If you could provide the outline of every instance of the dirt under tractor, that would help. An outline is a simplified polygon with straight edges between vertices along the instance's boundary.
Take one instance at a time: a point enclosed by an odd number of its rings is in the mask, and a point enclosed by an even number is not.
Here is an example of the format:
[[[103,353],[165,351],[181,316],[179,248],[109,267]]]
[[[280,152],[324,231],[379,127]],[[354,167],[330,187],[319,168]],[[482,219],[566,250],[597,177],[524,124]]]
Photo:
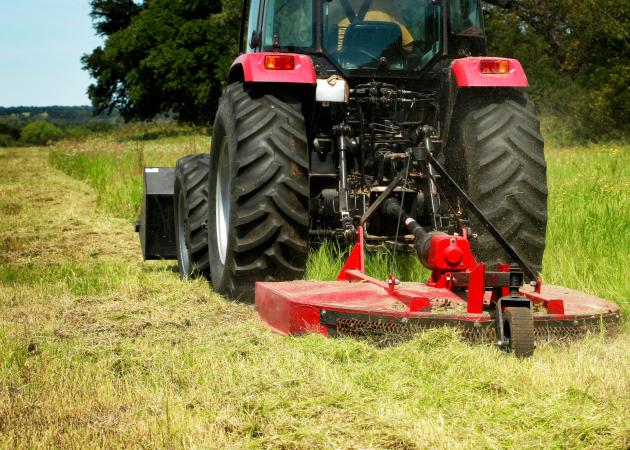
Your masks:
[[[519,356],[531,356],[537,339],[568,337],[615,326],[620,318],[618,305],[564,288],[542,285],[540,277],[545,246],[547,214],[547,187],[544,145],[536,108],[523,91],[529,84],[520,62],[509,58],[488,56],[480,0],[244,0],[238,57],[233,61],[216,114],[209,153],[183,157],[174,168],[146,168],[143,207],[138,225],[145,259],[177,259],[181,277],[207,276],[218,293],[255,303],[258,314],[275,331],[286,334],[317,332],[329,336],[395,336],[435,327],[456,326],[471,340],[487,340]],[[364,250],[373,246],[415,252],[432,274],[426,283],[401,283],[394,275],[382,282],[364,274]],[[326,239],[354,247],[337,282],[302,281],[310,247]]]

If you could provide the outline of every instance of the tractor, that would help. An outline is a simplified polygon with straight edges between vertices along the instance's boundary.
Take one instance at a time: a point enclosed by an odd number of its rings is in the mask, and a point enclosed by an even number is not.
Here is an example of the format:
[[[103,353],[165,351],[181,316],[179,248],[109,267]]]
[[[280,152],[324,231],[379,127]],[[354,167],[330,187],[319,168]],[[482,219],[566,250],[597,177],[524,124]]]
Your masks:
[[[523,91],[529,85],[521,64],[512,58],[488,56],[480,0],[244,0],[242,9],[240,53],[230,68],[216,114],[209,153],[183,157],[174,168],[148,168],[145,172],[145,194],[139,227],[145,259],[176,258],[181,277],[208,276],[215,291],[234,299],[255,300],[259,315],[276,330],[290,335],[314,330],[327,335],[351,334],[360,328],[391,329],[420,320],[419,328],[455,323],[480,336],[485,333],[503,349],[528,357],[535,347],[534,314],[541,309],[546,313],[535,324],[549,334],[579,325],[588,328],[601,311],[569,314],[574,297],[556,292],[545,297],[540,280],[547,224],[547,187],[544,145],[536,108]],[[429,283],[406,288],[394,276],[382,284],[362,273],[364,247],[389,247],[397,251],[413,251],[432,272]],[[304,275],[310,247],[326,239],[355,247],[338,281],[328,287],[298,280]],[[463,306],[463,312],[435,318],[436,303]],[[607,303],[603,308],[610,317],[618,316],[618,309]],[[356,293],[335,283],[358,285]],[[338,291],[347,290],[349,298],[339,298]],[[379,292],[365,293],[366,284]]]

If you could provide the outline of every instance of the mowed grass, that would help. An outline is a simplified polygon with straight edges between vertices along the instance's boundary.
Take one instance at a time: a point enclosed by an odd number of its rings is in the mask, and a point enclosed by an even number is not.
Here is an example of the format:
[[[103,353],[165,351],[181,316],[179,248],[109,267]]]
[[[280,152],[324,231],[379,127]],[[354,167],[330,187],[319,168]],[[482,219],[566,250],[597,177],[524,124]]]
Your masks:
[[[145,165],[171,165],[179,155],[207,150],[208,137],[188,136],[141,142],[104,137],[81,144],[62,143],[48,157],[44,149],[0,150],[0,349],[0,447],[249,448],[629,448],[630,438],[630,335],[626,325],[617,337],[594,335],[568,346],[541,345],[532,359],[520,360],[505,356],[490,346],[468,346],[447,329],[426,333],[396,347],[382,348],[350,339],[328,340],[318,336],[288,338],[272,334],[246,305],[232,303],[213,293],[205,281],[184,282],[178,279],[172,262],[143,263],[131,224],[139,199],[130,197],[141,190],[139,152]],[[549,247],[545,262],[545,279],[618,300],[628,314],[629,280],[625,271],[628,249],[628,144],[549,151],[548,155],[551,190]],[[310,278],[333,278],[342,259],[328,247],[324,247],[309,260]],[[371,257],[372,271],[389,263],[385,254]],[[408,277],[418,276],[417,267],[399,260]],[[571,266],[558,267],[564,261],[573,261]],[[117,194],[123,203],[111,200]]]

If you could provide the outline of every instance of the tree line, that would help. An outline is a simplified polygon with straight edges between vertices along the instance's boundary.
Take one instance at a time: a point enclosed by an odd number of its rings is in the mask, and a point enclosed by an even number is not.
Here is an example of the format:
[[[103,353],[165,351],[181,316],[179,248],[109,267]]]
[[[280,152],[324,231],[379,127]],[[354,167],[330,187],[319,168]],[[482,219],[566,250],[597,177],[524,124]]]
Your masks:
[[[17,107],[0,107],[0,147],[11,147],[23,145],[45,145],[63,138],[84,138],[94,132],[109,131],[121,120],[115,110],[111,116],[95,116],[92,106],[59,106],[33,107],[19,106]]]
[[[133,0],[91,0],[92,14],[95,30],[105,38],[105,44],[82,58],[84,66],[95,80],[88,92],[96,113],[118,110],[126,120],[148,119],[166,111],[177,114],[181,121],[192,123],[211,123],[227,70],[237,52],[242,0],[146,0],[140,3]],[[519,58],[526,68],[531,84],[530,94],[544,112],[562,118],[576,137],[592,139],[630,135],[630,3],[616,0],[494,0],[483,3],[490,54]]]

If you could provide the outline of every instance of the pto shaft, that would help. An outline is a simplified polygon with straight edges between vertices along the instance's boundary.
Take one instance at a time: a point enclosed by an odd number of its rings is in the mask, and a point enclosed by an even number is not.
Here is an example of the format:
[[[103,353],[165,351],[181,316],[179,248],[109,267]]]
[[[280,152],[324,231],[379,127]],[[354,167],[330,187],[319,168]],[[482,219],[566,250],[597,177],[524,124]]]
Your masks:
[[[382,209],[385,214],[394,217],[398,219],[400,216],[400,222],[404,225],[407,230],[415,236],[415,246],[418,257],[423,265],[428,268],[431,269],[428,264],[428,261],[432,239],[435,234],[435,232],[427,233],[421,225],[403,210],[398,200],[394,198],[390,198],[383,203]]]
[[[453,272],[469,270],[477,264],[471,252],[469,242],[465,237],[453,235],[453,236],[438,231],[426,232],[420,224],[403,210],[398,200],[394,198],[390,198],[383,203],[382,210],[385,214],[396,218],[400,217],[400,221],[415,237],[414,245],[420,262],[427,268],[434,271],[449,271]]]

